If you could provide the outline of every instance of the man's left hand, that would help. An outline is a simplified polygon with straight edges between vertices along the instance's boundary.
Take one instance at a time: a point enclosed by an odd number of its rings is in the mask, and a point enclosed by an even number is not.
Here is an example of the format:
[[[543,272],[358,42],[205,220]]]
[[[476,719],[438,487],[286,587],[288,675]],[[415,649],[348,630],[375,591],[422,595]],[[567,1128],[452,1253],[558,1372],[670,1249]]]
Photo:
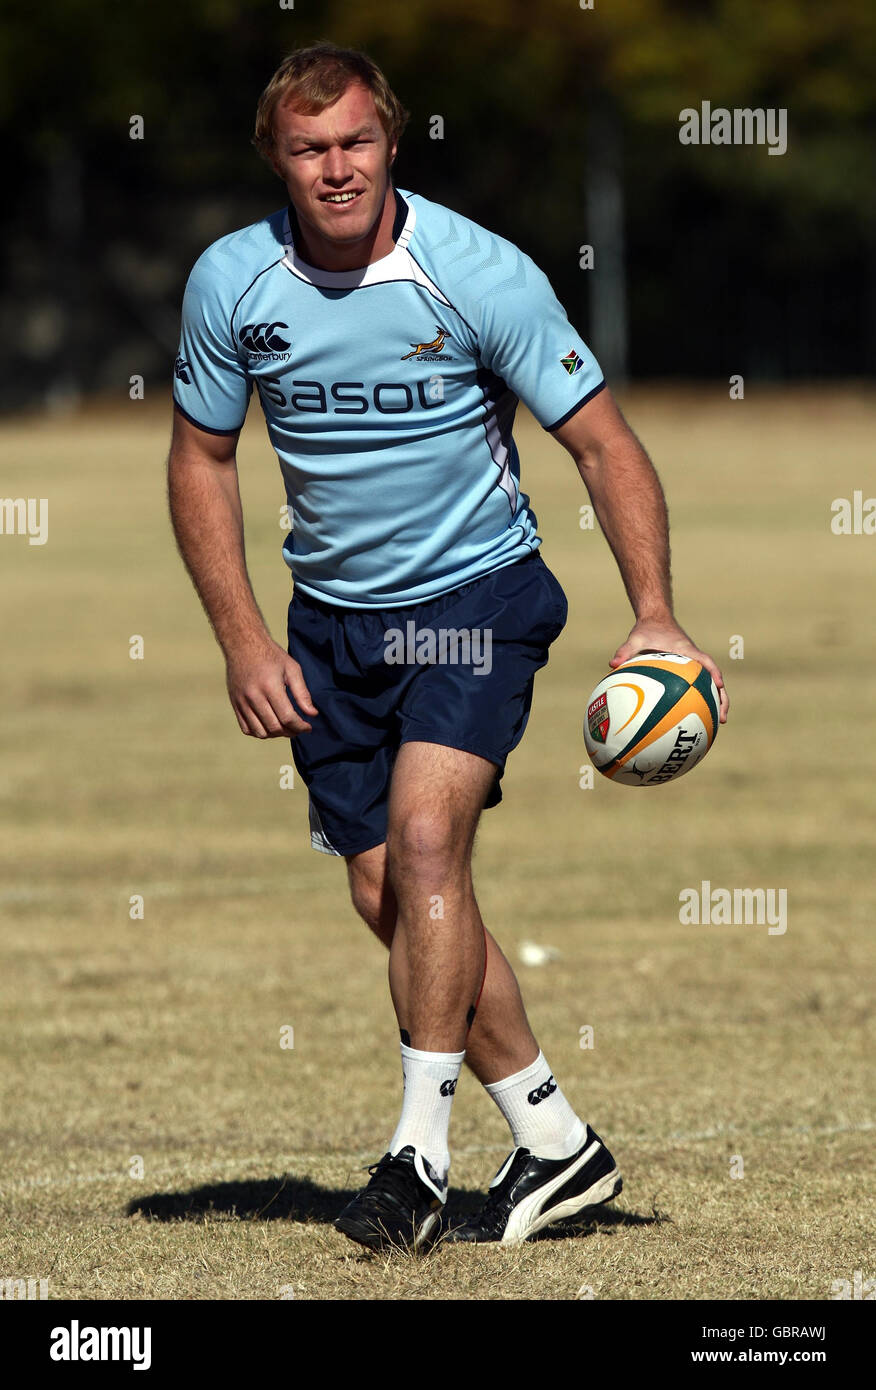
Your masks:
[[[720,723],[726,723],[729,709],[729,701],[720,669],[710,656],[697,648],[690,638],[673,620],[665,621],[650,619],[641,619],[635,624],[626,640],[617,650],[610,660],[609,665],[613,669],[646,650],[670,652],[685,656],[700,663],[711,675],[719,692],[720,704]]]

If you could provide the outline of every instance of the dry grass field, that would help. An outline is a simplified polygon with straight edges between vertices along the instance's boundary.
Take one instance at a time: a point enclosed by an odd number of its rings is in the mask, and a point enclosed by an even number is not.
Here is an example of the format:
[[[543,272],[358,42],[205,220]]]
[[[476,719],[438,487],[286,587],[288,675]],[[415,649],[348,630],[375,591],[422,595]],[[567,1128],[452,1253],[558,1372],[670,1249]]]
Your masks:
[[[519,1249],[440,1247],[426,1259],[369,1255],[334,1231],[331,1220],[383,1150],[396,1121],[401,1074],[383,953],[349,906],[343,863],[310,851],[304,787],[280,787],[289,744],[243,739],[226,699],[221,659],[177,555],[167,519],[162,471],[170,426],[163,407],[141,403],[64,418],[15,418],[0,424],[4,495],[48,499],[48,543],[0,535],[0,913],[2,917],[0,1277],[47,1278],[52,1299],[578,1299],[830,1299],[834,1280],[875,1277],[874,916],[876,629],[873,607],[876,536],[832,534],[831,500],[876,492],[872,461],[876,397],[863,391],[749,392],[739,403],[714,390],[636,390],[623,403],[661,473],[671,506],[678,618],[723,667],[734,708],[705,764],[676,785],[640,791],[604,783],[581,788],[583,703],[632,620],[602,535],[578,526],[586,495],[570,459],[526,416],[518,429],[525,485],[539,518],[545,556],[569,594],[570,620],[537,684],[531,724],[504,777],[505,803],[483,816],[475,872],[483,915],[515,964],[523,940],[555,948],[548,964],[518,969],[534,1028],[569,1099],[608,1141],[626,1177],[623,1195],[593,1221],[553,1231]],[[280,556],[280,474],[255,404],[240,449],[251,573],[264,611],[281,641],[290,582]],[[499,1112],[465,1073],[450,1128],[454,1209],[468,1212],[509,1148]],[[787,931],[770,935],[766,925],[681,925],[678,894],[706,879],[715,887],[787,889]],[[143,659],[129,657],[133,636],[143,638]]]

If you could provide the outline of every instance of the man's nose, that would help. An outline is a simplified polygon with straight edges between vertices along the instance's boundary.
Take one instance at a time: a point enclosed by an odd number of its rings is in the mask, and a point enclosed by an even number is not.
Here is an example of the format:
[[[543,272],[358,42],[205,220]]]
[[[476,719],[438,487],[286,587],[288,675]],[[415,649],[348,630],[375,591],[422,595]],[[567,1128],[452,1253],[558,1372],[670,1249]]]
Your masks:
[[[351,175],[352,168],[346,153],[340,146],[329,148],[324,157],[323,166],[323,178],[333,183],[345,181]]]

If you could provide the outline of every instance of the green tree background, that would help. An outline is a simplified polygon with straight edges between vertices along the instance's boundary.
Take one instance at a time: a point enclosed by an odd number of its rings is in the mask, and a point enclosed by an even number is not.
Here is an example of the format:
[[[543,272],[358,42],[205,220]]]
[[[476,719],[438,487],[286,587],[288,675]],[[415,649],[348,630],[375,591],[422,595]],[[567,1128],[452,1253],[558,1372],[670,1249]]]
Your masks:
[[[397,183],[442,201],[518,243],[545,268],[572,318],[616,372],[644,378],[744,375],[764,379],[866,376],[876,363],[876,8],[848,0],[598,0],[587,10],[574,0],[295,0],[291,10],[272,0],[46,0],[38,7],[7,7],[0,35],[0,112],[6,155],[6,197],[0,225],[7,275],[2,307],[2,397],[5,409],[126,389],[130,372],[165,379],[174,354],[180,296],[190,265],[209,241],[282,205],[285,191],[249,145],[256,97],[284,52],[319,38],[364,48],[382,65],[412,116],[397,165]],[[788,152],[772,158],[763,147],[682,146],[678,112],[705,99],[714,106],[787,108]],[[579,246],[594,244],[595,269],[579,269]],[[133,115],[144,118],[144,139],[128,138]],[[444,118],[444,139],[429,138],[433,115]]]

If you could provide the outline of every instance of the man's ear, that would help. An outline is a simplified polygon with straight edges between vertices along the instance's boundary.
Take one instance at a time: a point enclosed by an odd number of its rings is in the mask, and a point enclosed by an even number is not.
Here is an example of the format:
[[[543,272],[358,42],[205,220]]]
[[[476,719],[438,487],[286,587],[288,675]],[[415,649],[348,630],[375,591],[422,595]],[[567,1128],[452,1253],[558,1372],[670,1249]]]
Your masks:
[[[389,155],[387,167],[391,167],[395,160],[397,153],[398,146],[396,141],[391,147]]]

